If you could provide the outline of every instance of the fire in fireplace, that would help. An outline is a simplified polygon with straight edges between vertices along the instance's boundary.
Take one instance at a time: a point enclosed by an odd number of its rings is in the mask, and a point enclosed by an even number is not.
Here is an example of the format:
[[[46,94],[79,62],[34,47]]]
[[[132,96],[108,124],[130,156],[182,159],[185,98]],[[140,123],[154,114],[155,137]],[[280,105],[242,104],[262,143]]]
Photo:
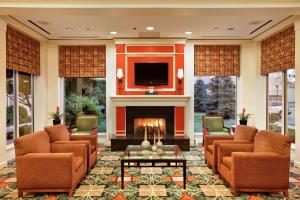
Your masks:
[[[143,138],[144,136],[145,128],[147,128],[148,138],[153,138],[153,135],[158,133],[158,131],[159,131],[162,138],[164,138],[166,135],[166,120],[163,118],[135,118],[134,121],[134,136],[137,138]]]

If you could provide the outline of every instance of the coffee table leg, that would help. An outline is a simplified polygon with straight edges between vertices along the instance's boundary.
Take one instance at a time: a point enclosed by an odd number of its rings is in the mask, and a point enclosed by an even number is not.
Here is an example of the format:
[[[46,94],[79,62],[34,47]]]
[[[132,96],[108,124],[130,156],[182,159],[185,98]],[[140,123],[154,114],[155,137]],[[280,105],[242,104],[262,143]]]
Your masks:
[[[183,161],[183,177],[184,189],[186,189],[186,161]]]
[[[124,163],[125,162],[121,161],[121,186],[123,190],[124,188]]]

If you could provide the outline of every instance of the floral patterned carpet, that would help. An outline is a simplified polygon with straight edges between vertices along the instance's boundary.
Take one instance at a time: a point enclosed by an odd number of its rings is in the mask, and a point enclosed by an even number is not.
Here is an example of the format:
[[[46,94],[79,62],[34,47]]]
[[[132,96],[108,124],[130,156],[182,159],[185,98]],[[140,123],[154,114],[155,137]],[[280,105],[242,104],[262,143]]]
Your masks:
[[[233,197],[230,188],[215,174],[208,168],[204,162],[203,153],[201,147],[193,147],[190,152],[185,152],[184,154],[187,160],[187,185],[186,190],[183,190],[182,175],[182,168],[163,168],[159,167],[149,168],[137,168],[133,167],[125,171],[125,186],[124,190],[121,189],[120,168],[120,156],[123,152],[111,152],[109,148],[101,147],[97,163],[90,173],[78,186],[74,191],[74,195],[72,199],[80,199],[84,200],[93,199],[133,200],[131,199],[166,200],[173,200],[214,199],[218,200],[225,199],[251,200],[268,199],[284,199],[281,193],[271,193],[241,194],[237,197]],[[0,199],[17,199],[17,194],[14,162],[9,164],[10,167],[0,170]],[[290,199],[300,199],[300,169],[291,168],[290,179],[290,189],[289,191]],[[41,193],[35,194],[29,193],[24,195],[24,199],[46,199],[50,200],[61,199],[68,199],[67,193]]]

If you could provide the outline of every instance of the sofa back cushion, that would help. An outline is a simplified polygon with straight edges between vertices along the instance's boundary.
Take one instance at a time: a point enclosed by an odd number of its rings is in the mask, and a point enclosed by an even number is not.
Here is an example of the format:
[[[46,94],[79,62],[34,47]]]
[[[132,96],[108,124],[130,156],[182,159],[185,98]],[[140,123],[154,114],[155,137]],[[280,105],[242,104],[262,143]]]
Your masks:
[[[25,135],[16,139],[14,142],[15,149],[15,153],[16,157],[22,155],[29,153],[50,153],[50,146],[48,134],[44,131],[40,131],[35,133]]]
[[[252,143],[254,142],[254,139],[256,134],[258,130],[254,127],[242,125],[238,125],[235,130],[234,136],[234,140],[246,140]]]
[[[279,133],[277,133],[269,131],[259,131],[256,135],[254,141],[254,152],[271,152],[280,154],[290,156],[290,150],[291,142],[287,136],[282,135]]]
[[[62,124],[58,124],[60,125],[49,126],[44,128],[45,130],[48,134],[49,135],[50,143],[57,141],[69,141],[70,139],[68,130],[66,126]]]

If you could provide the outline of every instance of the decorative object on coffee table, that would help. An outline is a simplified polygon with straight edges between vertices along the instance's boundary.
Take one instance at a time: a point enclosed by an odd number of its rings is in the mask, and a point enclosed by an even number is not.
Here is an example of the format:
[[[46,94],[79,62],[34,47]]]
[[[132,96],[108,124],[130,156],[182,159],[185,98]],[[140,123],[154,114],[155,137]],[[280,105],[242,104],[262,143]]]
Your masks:
[[[158,132],[157,130],[158,134],[158,140],[156,144],[157,148],[160,149],[162,149],[160,148],[164,145],[163,144],[160,139],[161,139],[160,136],[161,138],[160,131],[160,124],[158,121]]]
[[[237,115],[239,118],[240,124],[243,125],[247,125],[247,122],[250,117],[252,114],[248,114],[244,113],[247,111],[245,110],[247,109],[243,108],[242,113],[237,114]]]
[[[150,148],[150,143],[147,139],[147,126],[148,125],[144,124],[145,129],[144,136],[144,140],[141,144],[141,145],[144,151],[145,150],[149,150]]]
[[[153,135],[153,142],[152,151],[155,152],[157,151],[156,140],[155,142],[156,137],[155,139],[155,132]]]
[[[61,117],[64,115],[61,113],[60,112],[59,106],[56,107],[56,112],[52,112],[49,114],[53,120],[53,125],[56,125],[61,123]]]

